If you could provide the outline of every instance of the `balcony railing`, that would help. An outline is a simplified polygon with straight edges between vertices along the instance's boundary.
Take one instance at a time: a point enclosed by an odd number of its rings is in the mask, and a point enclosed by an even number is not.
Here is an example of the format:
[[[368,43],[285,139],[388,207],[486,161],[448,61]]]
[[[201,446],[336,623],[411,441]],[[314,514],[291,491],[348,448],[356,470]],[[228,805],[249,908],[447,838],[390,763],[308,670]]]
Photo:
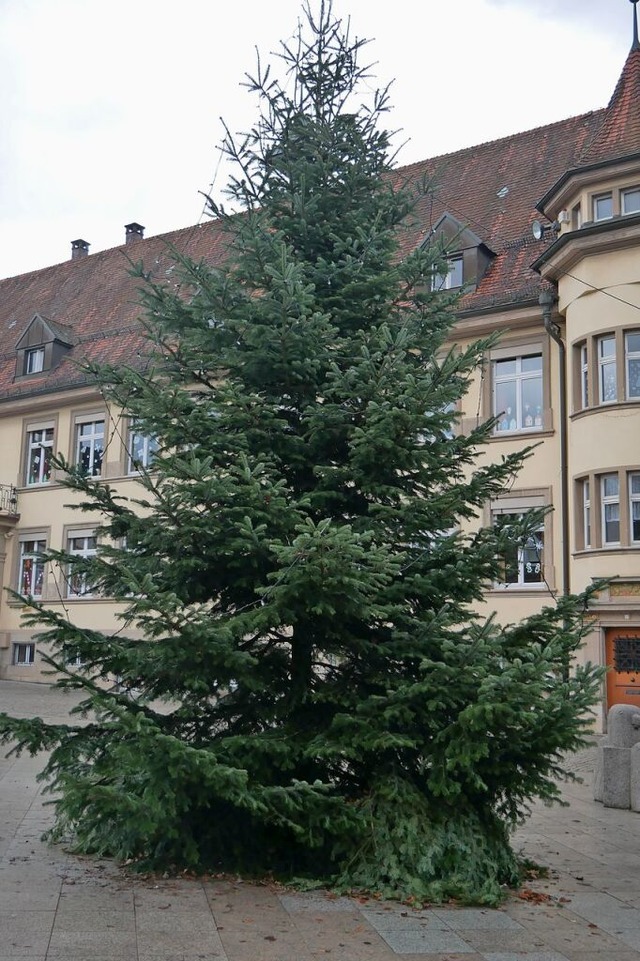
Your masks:
[[[0,513],[15,517],[18,513],[18,505],[17,490],[15,486],[0,484]]]

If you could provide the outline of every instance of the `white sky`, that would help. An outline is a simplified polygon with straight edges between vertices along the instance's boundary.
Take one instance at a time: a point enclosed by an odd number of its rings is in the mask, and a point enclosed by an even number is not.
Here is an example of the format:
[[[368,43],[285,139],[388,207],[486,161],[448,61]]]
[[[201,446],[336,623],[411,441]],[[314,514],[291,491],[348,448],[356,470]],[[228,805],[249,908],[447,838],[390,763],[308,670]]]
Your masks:
[[[0,0],[0,80],[3,120],[0,130],[0,278],[67,260],[72,239],[87,239],[93,252],[124,243],[124,224],[135,220],[145,225],[147,237],[197,222],[204,206],[199,191],[221,192],[225,174],[218,166],[222,115],[232,130],[245,130],[255,117],[255,102],[240,85],[246,71],[253,69],[256,45],[264,58],[293,33],[301,8],[301,0],[102,0]],[[628,0],[443,0],[334,0],[334,11],[344,18],[350,14],[353,34],[372,39],[368,49],[380,86],[394,78],[389,128],[402,130],[400,162],[406,163],[528,129],[606,105],[632,42],[632,8]]]

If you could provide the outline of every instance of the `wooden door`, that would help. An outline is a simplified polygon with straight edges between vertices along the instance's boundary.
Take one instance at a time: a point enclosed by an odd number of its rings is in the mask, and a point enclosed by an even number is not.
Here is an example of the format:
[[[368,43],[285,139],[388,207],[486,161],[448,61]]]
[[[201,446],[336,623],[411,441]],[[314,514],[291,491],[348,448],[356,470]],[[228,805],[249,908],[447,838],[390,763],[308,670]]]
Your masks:
[[[607,676],[607,710],[616,704],[629,704],[640,708],[640,627],[624,627],[608,628],[605,635],[606,651],[606,662],[609,669]]]

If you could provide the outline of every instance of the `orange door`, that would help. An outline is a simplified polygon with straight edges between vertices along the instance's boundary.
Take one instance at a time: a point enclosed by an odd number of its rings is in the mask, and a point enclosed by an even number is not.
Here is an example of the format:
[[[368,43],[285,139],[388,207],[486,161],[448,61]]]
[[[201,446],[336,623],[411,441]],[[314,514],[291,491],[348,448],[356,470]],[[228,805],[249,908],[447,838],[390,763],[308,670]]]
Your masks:
[[[640,707],[640,627],[628,628],[607,628],[605,637],[606,645],[606,661],[609,668],[607,676],[607,710],[616,704],[628,704]]]

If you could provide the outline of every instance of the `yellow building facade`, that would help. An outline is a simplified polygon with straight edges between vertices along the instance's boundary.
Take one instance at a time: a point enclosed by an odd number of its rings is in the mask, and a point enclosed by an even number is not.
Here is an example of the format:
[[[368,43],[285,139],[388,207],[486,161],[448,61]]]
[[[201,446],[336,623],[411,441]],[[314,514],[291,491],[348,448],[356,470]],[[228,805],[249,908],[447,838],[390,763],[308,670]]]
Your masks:
[[[401,237],[401,249],[438,240],[448,244],[449,271],[436,279],[437,286],[462,289],[454,336],[460,346],[497,331],[501,337],[475,374],[459,420],[463,431],[495,415],[496,429],[480,458],[496,458],[531,444],[537,445],[507,494],[486,506],[481,523],[490,524],[533,507],[551,508],[538,532],[506,559],[503,583],[488,585],[483,606],[507,623],[533,613],[564,592],[584,590],[595,578],[613,578],[590,610],[590,632],[581,657],[610,665],[599,724],[604,727],[607,708],[618,702],[640,703],[640,113],[640,49],[635,39],[608,108],[402,168],[398,177],[434,180],[433,192],[419,202],[416,221]],[[92,254],[85,240],[74,241],[69,262],[0,282],[0,574],[3,587],[40,598],[79,624],[107,631],[117,629],[117,608],[55,564],[43,565],[38,555],[44,547],[83,553],[95,551],[97,518],[75,512],[48,459],[54,450],[129,493],[134,491],[137,466],[149,457],[148,443],[118,411],[109,410],[76,363],[83,359],[130,363],[144,353],[135,280],[129,275],[127,257],[141,260],[157,282],[173,283],[168,243],[196,258],[217,262],[224,256],[224,235],[215,222],[145,240],[140,224],[128,224],[124,247]],[[0,678],[42,679],[40,644],[21,622],[22,604],[4,590],[0,602]]]

